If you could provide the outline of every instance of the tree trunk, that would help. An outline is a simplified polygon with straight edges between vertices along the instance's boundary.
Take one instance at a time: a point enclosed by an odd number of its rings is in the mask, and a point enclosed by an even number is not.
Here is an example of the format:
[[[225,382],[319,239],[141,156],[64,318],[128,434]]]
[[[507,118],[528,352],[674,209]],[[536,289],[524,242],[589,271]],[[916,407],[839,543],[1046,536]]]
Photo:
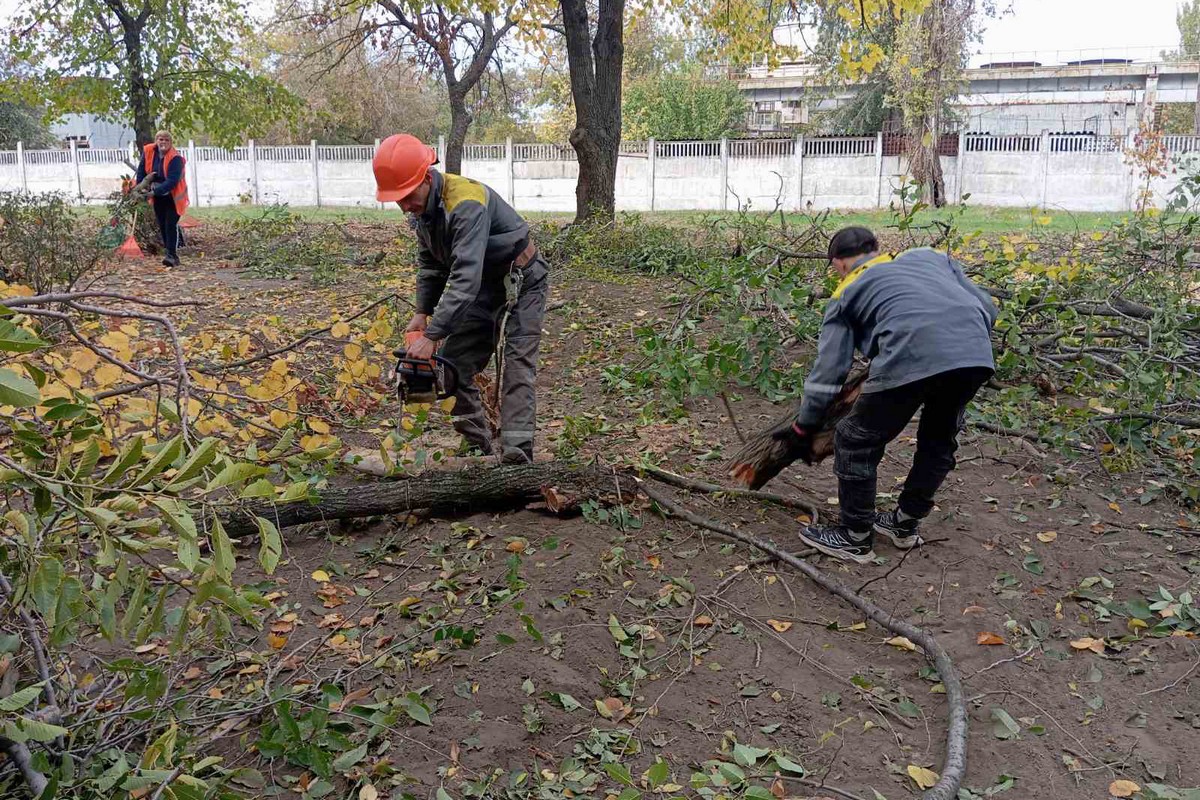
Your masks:
[[[910,172],[914,180],[922,186],[922,199],[936,207],[943,207],[946,203],[944,176],[938,150],[939,135],[930,130],[927,124],[919,127],[910,134]]]
[[[624,0],[599,0],[594,38],[591,33],[586,0],[560,0],[568,57],[568,67],[576,116],[576,125],[569,138],[577,154],[579,167],[576,222],[585,222],[593,219],[610,220],[614,217],[616,170],[620,146],[623,55]]]
[[[405,479],[324,490],[314,501],[287,504],[255,503],[246,505],[228,515],[224,522],[229,535],[243,535],[256,531],[255,515],[269,519],[279,528],[315,522],[404,513],[419,509],[462,512],[520,507],[532,502],[545,501],[554,511],[558,496],[603,495],[615,490],[615,472],[600,466],[576,466],[555,462],[513,466],[481,467],[453,472],[432,472]]]
[[[122,21],[123,29],[123,37],[129,74],[129,102],[136,142],[139,149],[155,140],[155,121],[151,112],[150,88],[144,73],[141,36],[143,26],[136,20],[128,19]]]
[[[460,174],[466,137],[470,125],[473,119],[466,105],[465,98],[465,89],[448,87],[449,104],[451,115],[451,125],[449,135],[446,142],[446,151],[443,167],[445,172]]]

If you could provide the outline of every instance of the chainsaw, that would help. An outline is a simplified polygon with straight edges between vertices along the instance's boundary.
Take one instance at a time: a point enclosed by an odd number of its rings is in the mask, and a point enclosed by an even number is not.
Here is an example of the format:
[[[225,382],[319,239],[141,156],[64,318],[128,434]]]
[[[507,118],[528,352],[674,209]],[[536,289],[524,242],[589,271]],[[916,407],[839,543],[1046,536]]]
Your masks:
[[[394,372],[395,384],[402,406],[407,403],[431,403],[451,396],[456,392],[459,382],[459,373],[451,361],[436,355],[429,359],[408,358],[407,349],[410,344],[422,335],[418,330],[407,334],[405,347],[394,350],[393,355],[398,359]]]

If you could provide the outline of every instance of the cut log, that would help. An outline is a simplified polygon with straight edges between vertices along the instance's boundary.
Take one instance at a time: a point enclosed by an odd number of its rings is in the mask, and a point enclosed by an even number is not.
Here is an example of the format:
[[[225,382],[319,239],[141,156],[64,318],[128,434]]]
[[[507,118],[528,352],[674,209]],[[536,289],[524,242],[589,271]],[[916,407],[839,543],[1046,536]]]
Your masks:
[[[799,407],[792,407],[771,425],[748,439],[728,462],[730,478],[737,484],[753,490],[759,489],[794,461],[785,443],[774,438],[776,434],[789,428],[795,419]],[[812,464],[818,463],[834,452],[834,433],[837,423],[850,412],[868,376],[868,365],[859,365],[854,368],[845,380],[842,390],[827,410],[819,430],[812,438]]]
[[[256,531],[255,516],[262,516],[280,528],[316,522],[406,513],[419,509],[457,513],[520,508],[534,502],[547,502],[547,490],[560,489],[558,496],[596,497],[616,492],[621,481],[620,492],[636,493],[634,479],[601,465],[574,465],[557,462],[504,466],[480,466],[453,472],[433,472],[396,480],[325,489],[313,500],[287,504],[249,503],[229,512],[222,521],[229,535],[243,535]]]

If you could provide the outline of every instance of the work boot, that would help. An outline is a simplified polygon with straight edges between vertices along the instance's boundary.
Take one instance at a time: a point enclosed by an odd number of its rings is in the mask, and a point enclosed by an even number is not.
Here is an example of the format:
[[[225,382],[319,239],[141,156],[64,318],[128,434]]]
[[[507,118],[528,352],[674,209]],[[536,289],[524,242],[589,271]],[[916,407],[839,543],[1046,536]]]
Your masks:
[[[920,520],[913,518],[900,519],[900,511],[880,512],[876,514],[873,526],[874,532],[887,536],[898,549],[906,550],[924,544],[924,539],[918,534]]]
[[[801,540],[810,546],[827,555],[838,559],[863,564],[872,563],[876,557],[872,547],[872,534],[869,530],[865,532],[854,532],[843,525],[835,526],[809,526],[802,528],[799,535]]]
[[[531,463],[532,459],[530,455],[520,448],[506,447],[502,456],[502,463],[506,465],[518,465]]]
[[[162,265],[169,267],[179,267],[180,262],[176,254],[172,253],[167,253],[162,261]]]

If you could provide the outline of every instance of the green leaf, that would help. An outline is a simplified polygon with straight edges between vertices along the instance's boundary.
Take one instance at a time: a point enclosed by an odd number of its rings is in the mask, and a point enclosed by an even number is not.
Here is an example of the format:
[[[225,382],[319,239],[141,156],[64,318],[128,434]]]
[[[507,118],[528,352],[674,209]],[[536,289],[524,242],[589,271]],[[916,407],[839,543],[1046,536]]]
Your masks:
[[[207,492],[221,487],[239,484],[249,479],[263,475],[267,472],[267,468],[244,462],[232,462],[219,472],[206,487]]]
[[[333,767],[338,773],[344,773],[360,761],[366,756],[368,748],[368,742],[364,743],[352,749],[343,753],[331,763]]]
[[[179,537],[177,552],[180,563],[189,570],[194,570],[199,562],[200,556],[198,542],[198,533],[196,523],[186,505],[179,501],[171,498],[164,498],[151,501],[161,512],[171,528]]]
[[[610,778],[626,786],[634,787],[634,780],[629,770],[625,765],[618,763],[608,763],[604,765],[605,771]]]
[[[33,382],[13,371],[8,369],[0,369],[0,405],[7,405],[17,407],[35,407],[40,399],[40,393],[37,387]]]
[[[231,582],[234,569],[236,565],[236,559],[231,541],[224,529],[219,519],[214,516],[210,536],[210,541],[213,553],[213,564],[216,571],[221,580],[227,583]]]
[[[404,709],[407,715],[414,720],[423,725],[428,726],[432,725],[431,717],[429,708],[425,705],[418,694],[410,692],[402,701]]]
[[[212,436],[202,440],[165,488],[172,489],[190,480],[195,477],[216,458],[218,440]]]
[[[734,759],[738,764],[747,767],[753,766],[761,758],[769,754],[769,749],[754,747],[738,743],[735,745],[733,753]]]
[[[247,485],[240,493],[240,497],[244,499],[265,498],[273,498],[275,495],[275,488],[271,481],[265,478],[260,478]]]
[[[19,742],[34,741],[41,743],[48,743],[60,737],[65,737],[69,732],[66,728],[32,719],[22,717],[6,723],[6,734],[9,738]]]
[[[97,439],[94,437],[89,440],[88,445],[81,457],[73,473],[73,479],[77,481],[90,477],[100,457],[100,447]]]
[[[182,436],[178,435],[163,445],[157,453],[132,482],[131,486],[142,486],[169,467],[178,457],[181,451],[183,442]]]
[[[779,769],[802,776],[808,773],[803,766],[780,754],[775,754],[774,760]]]
[[[668,764],[660,758],[655,761],[648,771],[647,776],[652,787],[656,788],[667,782],[670,776],[670,772]]]
[[[53,626],[53,618],[57,605],[57,596],[62,583],[63,571],[62,564],[56,559],[52,557],[45,557],[40,562],[31,580],[30,590],[35,606],[47,618],[47,625]]]
[[[144,438],[139,434],[124,446],[116,461],[112,465],[101,480],[102,484],[109,484],[119,479],[135,464],[140,460],[144,446]]]
[[[614,640],[619,643],[623,643],[627,641],[629,637],[627,633],[620,624],[618,619],[615,615],[610,613],[608,621],[608,629]]]
[[[751,786],[745,790],[744,797],[753,800],[778,800],[771,792],[764,787],[756,786]]]
[[[38,338],[24,329],[7,320],[0,319],[0,351],[22,353],[29,352],[48,345],[48,343]]]
[[[576,710],[582,707],[580,703],[569,694],[563,693],[550,693],[547,697],[551,702],[569,712]]]
[[[272,574],[277,566],[282,555],[282,543],[280,535],[275,525],[267,519],[260,517],[255,517],[260,537],[259,561],[266,574]]]
[[[992,732],[995,737],[1002,740],[1017,739],[1020,732],[1020,727],[1007,711],[1001,708],[992,708],[991,713],[991,718],[993,722]]]
[[[9,712],[13,712],[18,711],[23,708],[38,697],[41,693],[43,684],[39,683],[20,690],[11,695],[0,700],[0,711]]]

